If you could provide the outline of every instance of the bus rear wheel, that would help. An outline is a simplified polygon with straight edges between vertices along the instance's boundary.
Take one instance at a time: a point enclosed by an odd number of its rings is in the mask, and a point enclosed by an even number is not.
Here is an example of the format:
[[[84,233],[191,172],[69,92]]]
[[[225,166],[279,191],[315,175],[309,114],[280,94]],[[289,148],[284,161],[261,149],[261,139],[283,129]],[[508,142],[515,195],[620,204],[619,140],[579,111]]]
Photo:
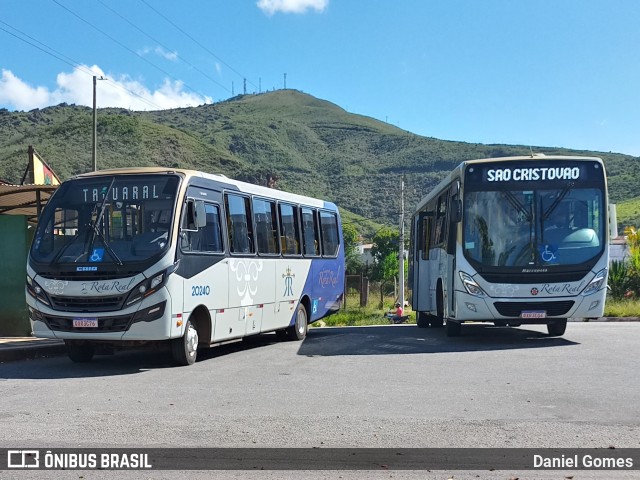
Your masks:
[[[68,357],[75,363],[86,363],[91,361],[95,353],[95,348],[91,343],[87,342],[78,342],[70,340],[65,340],[65,343],[67,350]]]
[[[303,340],[306,336],[308,328],[308,317],[306,309],[304,305],[300,303],[297,308],[296,315],[295,324],[287,328],[287,335],[289,339],[298,341]]]
[[[558,319],[547,324],[547,328],[549,336],[561,336],[565,334],[567,323],[567,319]]]
[[[173,360],[177,365],[182,366],[192,365],[196,361],[198,344],[198,332],[189,319],[186,325],[184,334],[182,337],[171,340],[171,348]]]

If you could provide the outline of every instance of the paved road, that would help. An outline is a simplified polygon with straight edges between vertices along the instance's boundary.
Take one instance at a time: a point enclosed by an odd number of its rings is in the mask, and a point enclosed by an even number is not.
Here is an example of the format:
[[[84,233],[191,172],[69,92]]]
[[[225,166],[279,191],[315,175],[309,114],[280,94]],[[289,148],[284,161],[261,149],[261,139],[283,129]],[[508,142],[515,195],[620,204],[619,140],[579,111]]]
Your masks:
[[[131,351],[97,357],[92,364],[72,364],[65,356],[0,364],[0,447],[317,447],[599,447],[640,447],[640,389],[637,368],[640,363],[640,323],[570,323],[564,338],[549,338],[539,326],[514,329],[464,325],[462,337],[449,339],[442,329],[422,329],[405,325],[376,327],[312,329],[304,343],[277,343],[271,334],[250,341],[206,351],[192,367],[172,367],[167,352]],[[263,472],[261,478],[390,478],[388,473],[337,472],[286,473]],[[259,472],[204,472],[201,478],[251,478]],[[395,472],[393,478],[449,478],[448,474]],[[88,472],[84,478],[139,478],[122,472]],[[468,472],[469,478],[509,478],[509,472]],[[609,475],[582,473],[579,478],[639,478],[619,471]],[[519,478],[563,478],[562,472],[529,472]],[[193,471],[177,477],[147,472],[144,478],[200,478]],[[26,479],[52,472],[32,472]],[[78,478],[78,472],[65,472],[69,478]],[[455,479],[466,478],[462,472],[455,472]]]

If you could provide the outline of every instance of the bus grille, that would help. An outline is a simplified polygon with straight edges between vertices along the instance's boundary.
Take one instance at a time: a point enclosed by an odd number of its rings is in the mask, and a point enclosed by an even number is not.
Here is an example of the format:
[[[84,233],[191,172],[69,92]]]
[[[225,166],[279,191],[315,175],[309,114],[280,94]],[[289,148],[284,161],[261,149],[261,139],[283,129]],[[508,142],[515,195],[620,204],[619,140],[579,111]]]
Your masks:
[[[58,310],[78,312],[100,312],[120,310],[127,295],[96,297],[80,297],[56,296],[50,295],[53,309]]]
[[[77,328],[73,327],[73,318],[52,316],[43,314],[43,319],[49,328],[54,331],[68,332],[89,333],[98,332],[98,333],[121,332],[127,331],[130,325],[132,319],[132,315],[108,317],[102,317],[98,318],[98,328]]]
[[[508,317],[520,317],[522,311],[546,311],[547,316],[561,316],[566,314],[573,306],[575,302],[570,300],[566,301],[532,302],[495,302],[494,305],[499,314]]]

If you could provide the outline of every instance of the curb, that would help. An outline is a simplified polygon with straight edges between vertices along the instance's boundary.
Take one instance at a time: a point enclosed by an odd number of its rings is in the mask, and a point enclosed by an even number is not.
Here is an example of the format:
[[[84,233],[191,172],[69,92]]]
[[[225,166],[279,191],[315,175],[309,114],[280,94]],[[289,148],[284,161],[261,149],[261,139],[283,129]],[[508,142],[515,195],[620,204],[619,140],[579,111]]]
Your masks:
[[[589,322],[587,323],[596,322],[640,322],[640,317],[602,317],[598,318],[585,320],[581,320],[584,322]]]
[[[66,347],[63,341],[57,340],[41,340],[32,342],[19,342],[22,344],[10,345],[3,345],[0,349],[0,363],[11,362],[15,361],[58,356],[66,354]]]

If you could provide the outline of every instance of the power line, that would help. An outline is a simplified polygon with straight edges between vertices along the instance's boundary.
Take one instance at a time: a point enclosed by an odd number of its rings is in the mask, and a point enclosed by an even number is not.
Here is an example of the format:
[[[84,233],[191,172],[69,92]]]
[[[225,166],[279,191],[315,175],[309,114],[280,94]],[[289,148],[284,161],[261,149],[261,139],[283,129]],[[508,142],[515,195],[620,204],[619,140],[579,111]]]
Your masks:
[[[106,4],[101,0],[96,0],[103,6],[119,17],[148,38],[162,47],[168,51],[171,51],[172,49],[162,44],[163,43],[144,31],[135,24],[129,20],[112,8]],[[229,93],[229,89],[215,79],[210,76],[205,72],[201,70],[195,65],[186,60],[180,55],[176,55],[179,60],[186,64],[220,87]]]
[[[50,47],[31,36],[0,20],[0,23],[12,29],[25,37],[26,37],[43,46],[41,47],[1,27],[0,30],[5,32],[23,42],[28,44],[41,51],[75,68],[79,69],[88,74],[93,75],[93,73],[88,69],[79,64],[72,59]],[[44,50],[45,48],[51,50],[51,51]]]
[[[144,4],[186,36],[208,53],[218,60],[224,65],[232,71],[241,77],[246,79],[246,77],[228,64],[212,51],[180,27],[175,23],[152,6],[145,0],[139,0]],[[249,80],[249,83],[257,88],[259,87]]]
[[[178,79],[168,72],[133,50],[128,47],[121,42],[83,18],[56,0],[51,0],[56,4],[73,15],[74,16],[117,44],[139,58],[163,73],[175,81],[182,84],[187,88],[205,99],[207,96],[194,89],[187,84]]]
[[[31,46],[56,59],[90,76],[96,75],[95,73],[80,63],[60,52],[29,35],[1,20],[0,23],[8,27],[17,32],[21,35],[39,44],[39,46],[1,27],[0,30]],[[116,88],[123,90],[140,99],[145,103],[159,110],[163,108],[139,94],[107,79],[109,84]]]

